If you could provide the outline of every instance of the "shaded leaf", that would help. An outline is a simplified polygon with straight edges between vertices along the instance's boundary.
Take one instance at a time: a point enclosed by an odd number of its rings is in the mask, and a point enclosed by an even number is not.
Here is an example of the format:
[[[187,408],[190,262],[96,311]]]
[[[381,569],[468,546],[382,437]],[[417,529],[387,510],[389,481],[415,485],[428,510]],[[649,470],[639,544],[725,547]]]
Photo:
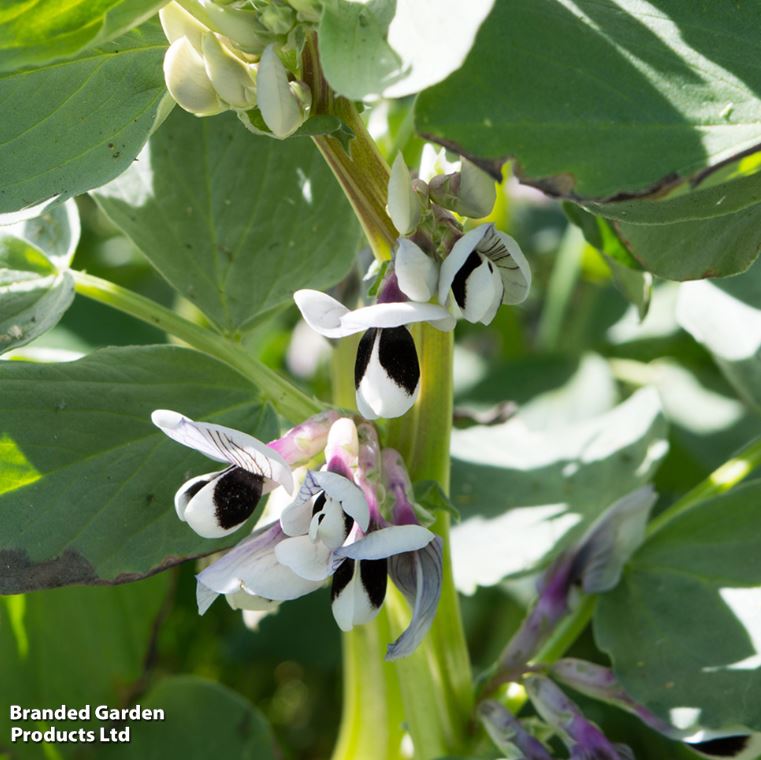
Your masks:
[[[135,579],[182,561],[236,543],[238,534],[219,541],[204,540],[177,519],[173,505],[173,493],[191,475],[214,471],[215,465],[198,454],[167,439],[149,420],[153,408],[174,408],[196,419],[209,420],[241,429],[265,440],[275,435],[274,414],[258,402],[255,388],[235,373],[215,361],[193,351],[169,346],[103,349],[75,362],[59,364],[0,363],[0,517],[4,526],[0,540],[0,594],[77,583],[118,582]]]
[[[664,526],[634,555],[620,584],[611,592],[601,596],[593,625],[598,645],[611,656],[615,671],[624,688],[637,701],[682,730],[697,724],[715,729],[743,725],[755,730],[761,728],[761,702],[746,697],[761,688],[761,620],[757,612],[761,598],[761,567],[757,560],[761,550],[761,524],[757,505],[761,496],[761,485],[754,481],[723,495],[701,503]]]
[[[5,113],[15,117],[0,120],[0,212],[11,212],[54,198],[63,200],[109,181],[130,165],[151,132],[165,90],[161,63],[167,44],[158,24],[150,23],[115,40],[81,54],[74,59],[34,69],[0,75],[0,99]]]
[[[121,177],[92,193],[103,210],[132,239],[170,283],[221,328],[231,333],[246,327],[259,314],[290,299],[294,290],[305,286],[322,288],[335,284],[348,270],[360,236],[351,209],[315,147],[308,140],[277,141],[248,133],[232,113],[202,120],[177,109],[154,135],[138,159]]]
[[[444,82],[420,95],[416,109],[417,128],[422,134],[485,162],[493,168],[508,157],[516,157],[521,177],[553,195],[600,200],[652,193],[757,146],[761,135],[761,76],[757,67],[756,30],[761,22],[761,8],[753,3],[694,3],[689,0],[629,1],[625,3],[602,3],[597,0],[517,0],[496,3],[463,67]]]

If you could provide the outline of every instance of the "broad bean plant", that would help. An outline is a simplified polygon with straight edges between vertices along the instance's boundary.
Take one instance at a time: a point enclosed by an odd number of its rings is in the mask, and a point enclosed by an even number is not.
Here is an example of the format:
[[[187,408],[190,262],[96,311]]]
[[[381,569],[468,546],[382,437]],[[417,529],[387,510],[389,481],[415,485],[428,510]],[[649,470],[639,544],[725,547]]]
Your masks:
[[[477,758],[607,760],[761,757],[761,489],[752,474],[761,461],[761,154],[761,2],[725,0],[106,0],[71,2],[9,0],[0,11],[0,376],[0,692],[4,706],[161,706],[167,720],[133,727],[128,745],[77,746],[53,729],[41,743],[10,744],[5,707],[0,747],[10,757],[329,757],[338,760]]]

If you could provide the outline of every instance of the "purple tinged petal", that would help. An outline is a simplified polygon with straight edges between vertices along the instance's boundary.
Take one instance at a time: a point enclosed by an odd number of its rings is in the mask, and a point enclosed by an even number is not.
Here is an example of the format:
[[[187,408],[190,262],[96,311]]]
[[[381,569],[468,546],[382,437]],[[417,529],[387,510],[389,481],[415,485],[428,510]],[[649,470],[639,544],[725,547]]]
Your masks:
[[[486,700],[479,705],[477,712],[487,732],[497,748],[507,756],[514,757],[516,752],[522,753],[521,757],[525,760],[552,760],[552,757],[542,743],[528,732],[523,726],[505,707],[493,700]]]
[[[339,418],[338,412],[334,410],[329,410],[312,417],[287,431],[284,435],[268,444],[270,448],[278,452],[292,468],[303,465],[322,452],[327,444],[328,436],[331,427]]]
[[[571,757],[580,760],[634,760],[628,748],[615,745],[609,741],[595,724],[585,718],[579,707],[563,693],[561,689],[549,679],[539,675],[530,675],[523,680],[530,698],[539,715],[551,726],[555,729],[570,751]]]
[[[393,273],[386,277],[381,286],[377,299],[377,303],[401,303],[406,302],[410,299],[400,290],[397,275]]]
[[[382,455],[384,480],[386,488],[394,500],[393,511],[393,522],[398,525],[409,524],[417,524],[418,522],[414,507],[409,498],[409,494],[413,492],[412,485],[401,455],[395,449],[384,449]]]
[[[417,551],[394,555],[389,560],[389,574],[412,608],[412,616],[409,626],[388,648],[385,660],[395,660],[409,655],[415,650],[427,633],[435,617],[440,597],[443,573],[443,562],[442,558],[443,546],[442,539],[436,536],[428,545]]]

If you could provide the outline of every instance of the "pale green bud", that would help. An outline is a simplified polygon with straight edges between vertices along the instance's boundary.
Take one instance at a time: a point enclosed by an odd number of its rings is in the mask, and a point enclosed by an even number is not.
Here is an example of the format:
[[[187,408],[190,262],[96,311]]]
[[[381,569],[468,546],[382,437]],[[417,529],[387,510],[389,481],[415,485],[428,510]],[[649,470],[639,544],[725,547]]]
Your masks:
[[[311,101],[311,94],[303,83],[289,83],[287,72],[277,54],[273,45],[269,45],[263,53],[259,64],[257,80],[257,101],[262,117],[274,136],[282,139],[294,133],[304,121]]]
[[[398,154],[392,165],[388,186],[388,196],[387,211],[394,225],[401,235],[408,235],[416,229],[420,221],[422,210],[421,199],[413,189],[411,175],[401,154]]]
[[[225,47],[215,33],[209,32],[202,37],[202,49],[206,73],[221,99],[235,109],[247,109],[253,107],[256,103],[256,65],[244,63]]]
[[[213,115],[226,110],[226,106],[220,99],[206,72],[203,58],[194,48],[187,37],[180,37],[171,44],[164,58],[164,72],[167,88],[174,99],[183,109],[199,116]]]
[[[474,164],[462,157],[458,198],[460,207],[453,209],[465,217],[480,218],[486,216],[492,211],[496,198],[496,187],[494,179]]]

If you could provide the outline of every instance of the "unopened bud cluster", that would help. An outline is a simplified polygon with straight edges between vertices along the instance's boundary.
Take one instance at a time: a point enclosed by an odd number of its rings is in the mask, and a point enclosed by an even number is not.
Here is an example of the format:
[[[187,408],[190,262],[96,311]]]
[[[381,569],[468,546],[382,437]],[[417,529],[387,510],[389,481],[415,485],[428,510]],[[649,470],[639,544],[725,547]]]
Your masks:
[[[310,0],[302,0],[288,4],[281,2],[257,3],[256,8],[234,2],[211,2],[207,0],[198,0],[183,5],[172,1],[160,11],[161,24],[170,44],[164,60],[164,71],[167,88],[174,99],[183,109],[199,116],[210,116],[229,110],[237,112],[243,123],[253,131],[282,139],[294,133],[307,118],[311,104],[311,93],[308,87],[296,78],[297,51],[301,48],[306,31],[318,17],[317,5]]]

